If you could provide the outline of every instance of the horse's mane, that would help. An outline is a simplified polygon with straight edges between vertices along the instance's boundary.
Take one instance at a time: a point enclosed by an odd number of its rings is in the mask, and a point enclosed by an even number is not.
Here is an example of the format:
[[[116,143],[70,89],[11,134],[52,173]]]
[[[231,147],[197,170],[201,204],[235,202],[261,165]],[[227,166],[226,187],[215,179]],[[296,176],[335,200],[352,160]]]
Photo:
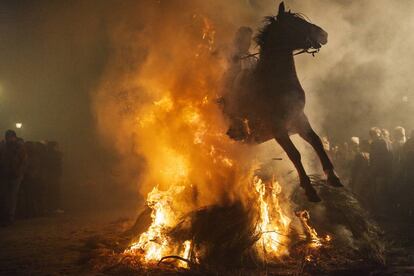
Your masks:
[[[266,16],[263,21],[264,21],[263,26],[255,37],[255,40],[256,44],[262,48],[265,43],[268,36],[273,26],[278,23],[278,19],[277,16]],[[310,22],[309,18],[305,15],[301,13],[294,13],[288,12],[284,15],[286,16],[290,16],[302,19],[308,22]]]
[[[264,21],[263,26],[259,31],[255,38],[255,42],[256,42],[258,46],[263,47],[264,44],[272,26],[277,23],[277,18],[274,16],[266,16],[263,21]]]

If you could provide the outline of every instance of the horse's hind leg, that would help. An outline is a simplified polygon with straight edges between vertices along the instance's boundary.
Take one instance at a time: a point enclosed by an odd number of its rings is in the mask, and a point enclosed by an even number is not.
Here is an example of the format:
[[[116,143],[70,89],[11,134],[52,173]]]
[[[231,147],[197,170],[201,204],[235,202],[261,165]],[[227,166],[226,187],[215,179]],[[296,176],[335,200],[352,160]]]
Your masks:
[[[299,130],[299,135],[305,140],[313,147],[317,154],[321,162],[324,171],[327,177],[327,183],[332,186],[337,187],[341,187],[343,186],[335,172],[333,165],[328,156],[324,148],[320,138],[312,128],[309,123],[305,116],[305,122],[303,122],[303,127]]]
[[[306,173],[304,168],[301,162],[301,156],[299,152],[293,143],[290,139],[288,133],[283,131],[284,132],[275,134],[275,139],[285,151],[290,159],[294,165],[299,175],[300,180],[300,184],[304,189],[307,197],[309,201],[313,202],[317,202],[321,201],[315,190],[312,186],[309,178]]]

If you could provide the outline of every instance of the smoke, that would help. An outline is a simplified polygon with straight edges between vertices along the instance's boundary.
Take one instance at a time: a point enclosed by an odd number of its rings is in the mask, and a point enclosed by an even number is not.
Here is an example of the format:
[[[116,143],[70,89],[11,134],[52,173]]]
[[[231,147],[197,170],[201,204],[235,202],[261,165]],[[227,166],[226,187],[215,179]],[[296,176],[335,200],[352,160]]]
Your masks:
[[[156,151],[157,140],[163,140],[163,129],[158,129],[149,135],[141,135],[137,122],[152,111],[149,104],[159,101],[168,106],[168,98],[163,98],[167,89],[174,102],[199,96],[192,88],[210,90],[206,93],[211,101],[217,90],[217,80],[225,68],[224,56],[236,29],[244,24],[256,29],[261,26],[263,16],[276,13],[277,5],[274,1],[193,1],[176,0],[172,1],[150,1],[132,2],[118,8],[107,24],[108,28],[110,50],[109,59],[100,86],[93,95],[93,105],[99,130],[107,145],[121,156],[120,175],[127,175],[131,184],[149,182],[136,175],[135,180],[129,179],[134,172],[151,168],[155,164],[148,164],[149,153],[144,153],[145,158],[138,158],[149,148],[154,147],[154,155],[161,155],[166,153]],[[405,110],[412,108],[410,86],[411,44],[409,32],[413,24],[409,12],[414,4],[410,2],[372,1],[355,2],[329,1],[308,2],[300,1],[286,1],[288,9],[305,14],[314,23],[325,29],[329,34],[329,42],[314,59],[309,54],[296,57],[298,75],[307,94],[307,105],[306,110],[311,122],[320,134],[328,135],[338,142],[352,136],[364,136],[369,126],[375,124],[386,127],[401,125],[411,127],[412,122]],[[268,158],[283,155],[274,142],[269,142],[255,149],[257,156]],[[280,162],[279,167],[287,167],[284,173],[291,169],[289,162]],[[174,118],[164,117],[165,124],[173,124]],[[225,130],[222,119],[214,117],[220,127]],[[196,66],[190,62],[197,59],[205,59]],[[307,149],[305,144],[295,139],[299,147]],[[150,186],[143,185],[142,194],[147,193]],[[305,159],[311,160],[306,152]],[[198,52],[202,57],[193,56]],[[390,112],[398,108],[399,112]],[[196,81],[209,83],[201,84]]]
[[[124,14],[123,19],[111,26],[111,47],[114,51],[100,86],[95,96],[94,108],[100,132],[110,146],[122,156],[120,167],[128,176],[128,171],[145,171],[138,179],[128,179],[133,183],[140,183],[140,193],[145,196],[155,185],[164,190],[180,185],[193,187],[191,197],[196,205],[203,205],[218,201],[225,201],[230,199],[240,176],[233,168],[233,160],[242,153],[235,149],[236,145],[224,136],[226,126],[216,103],[218,83],[224,68],[215,42],[216,38],[224,44],[230,35],[220,32],[216,28],[217,22],[232,29],[230,22],[210,12],[214,11],[203,2],[173,1],[146,1],[130,7],[134,12]],[[143,156],[142,162],[137,163],[132,161],[130,156]],[[224,9],[218,1],[214,10]],[[118,135],[114,135],[112,126],[116,126]],[[243,164],[236,164],[240,169]]]
[[[410,14],[414,3],[407,1],[394,2],[390,1],[362,1],[354,2],[332,1],[321,1],[317,3],[302,3],[298,1],[291,1],[292,6],[296,6],[317,23],[329,32],[329,43],[322,51],[315,61],[307,60],[303,57],[297,57],[297,66],[303,85],[308,96],[308,112],[315,125],[323,132],[329,135],[336,141],[342,141],[352,136],[359,136],[366,137],[370,126],[377,125],[381,127],[392,128],[398,125],[402,125],[409,129],[413,127],[413,122],[408,113],[413,108],[411,88],[413,84],[410,77],[412,54],[410,50],[413,44],[410,33],[414,23]]]

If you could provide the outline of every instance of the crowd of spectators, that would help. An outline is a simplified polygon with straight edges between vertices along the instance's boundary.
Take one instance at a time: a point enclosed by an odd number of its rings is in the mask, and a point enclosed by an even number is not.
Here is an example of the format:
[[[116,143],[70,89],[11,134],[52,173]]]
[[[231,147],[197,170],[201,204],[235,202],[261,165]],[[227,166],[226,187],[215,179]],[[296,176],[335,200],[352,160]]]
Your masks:
[[[5,132],[5,139],[0,142],[0,225],[5,226],[12,224],[16,218],[29,218],[46,215],[56,212],[62,212],[60,204],[60,185],[62,170],[62,155],[56,142],[39,142],[25,141],[17,135],[12,129]]]
[[[408,139],[404,127],[397,126],[391,132],[386,129],[381,129],[377,127],[373,127],[369,130],[367,139],[363,139],[359,137],[351,137],[347,142],[334,146],[330,146],[328,138],[323,139],[324,144],[343,179],[348,183],[348,187],[359,198],[360,202],[377,215],[389,215],[390,213],[405,216],[413,216],[414,206],[412,200],[414,193],[414,130]]]

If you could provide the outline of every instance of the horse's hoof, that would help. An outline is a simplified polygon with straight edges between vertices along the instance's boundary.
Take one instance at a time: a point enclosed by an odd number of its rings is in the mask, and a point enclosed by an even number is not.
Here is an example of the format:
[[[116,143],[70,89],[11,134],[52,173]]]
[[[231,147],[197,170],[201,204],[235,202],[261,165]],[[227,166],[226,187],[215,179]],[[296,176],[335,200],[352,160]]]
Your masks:
[[[329,175],[327,179],[327,184],[333,187],[344,187],[344,186],[341,182],[339,178],[340,177],[337,177],[334,173],[333,175]]]
[[[302,178],[300,182],[301,187],[305,190],[305,194],[309,202],[320,202],[321,200],[316,191],[312,186],[309,177],[305,177],[307,178]]]
[[[308,201],[316,203],[319,202],[321,202],[321,198],[318,195],[316,191],[313,187],[308,187],[310,188],[305,188],[305,194],[308,200]]]

